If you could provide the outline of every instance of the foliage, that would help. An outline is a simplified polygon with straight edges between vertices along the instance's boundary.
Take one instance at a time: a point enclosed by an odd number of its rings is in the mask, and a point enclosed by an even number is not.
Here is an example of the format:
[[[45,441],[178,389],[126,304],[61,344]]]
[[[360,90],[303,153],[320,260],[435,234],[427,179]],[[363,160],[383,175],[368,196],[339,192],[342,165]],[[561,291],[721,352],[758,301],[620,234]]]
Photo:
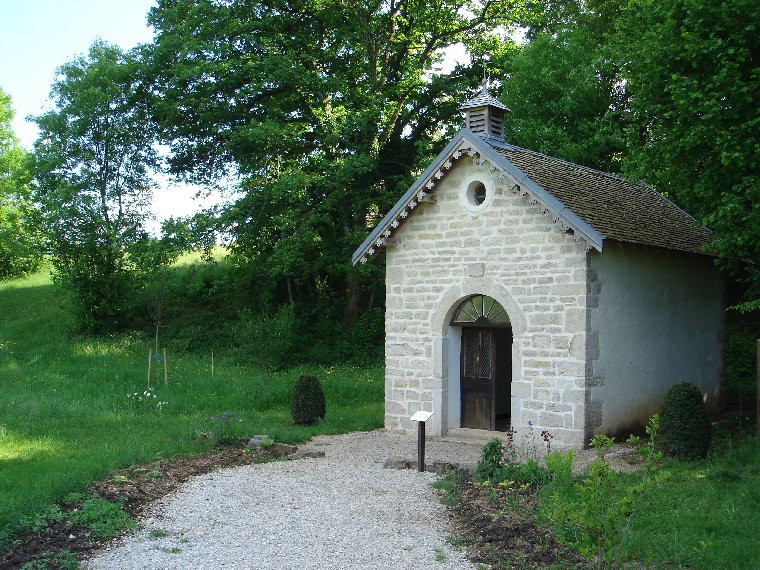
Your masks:
[[[755,56],[760,49],[760,22],[754,0],[730,0],[719,2],[704,0],[635,0],[627,4],[617,25],[619,57],[623,63],[621,76],[630,92],[632,121],[635,131],[630,133],[631,155],[627,160],[631,174],[644,177],[714,231],[714,245],[720,254],[722,263],[735,277],[746,278],[756,285],[760,283],[757,267],[760,244],[760,109],[757,103],[760,74]]]
[[[310,425],[325,418],[326,411],[325,400],[325,396],[320,382],[314,375],[308,374],[301,374],[296,382],[294,386],[291,404],[291,413],[295,424],[302,425]]]
[[[115,538],[125,531],[135,528],[137,525],[128,513],[119,505],[97,497],[93,497],[86,500],[75,510],[66,516],[71,523],[84,527],[89,530],[89,535],[98,539],[106,539]]]
[[[474,474],[475,482],[481,484],[496,484],[507,482],[539,486],[549,481],[549,471],[538,463],[538,459],[535,455],[535,450],[527,450],[533,453],[534,457],[527,457],[524,462],[518,462],[509,438],[507,449],[503,449],[503,442],[501,438],[495,437],[488,441],[483,448],[482,453]],[[514,430],[509,430],[510,436],[514,434]]]
[[[48,551],[38,558],[21,566],[21,570],[46,570],[53,568],[60,570],[77,570],[79,563],[76,555],[73,551],[66,549],[55,552]]]
[[[151,177],[159,162],[147,114],[144,95],[134,56],[97,40],[85,56],[78,57],[60,67],[51,92],[55,108],[35,118],[41,134],[35,145],[36,188],[33,195],[58,277],[71,292],[79,329],[89,332],[100,332],[119,327],[133,295],[141,272],[150,272],[161,257],[153,246],[144,228],[152,188],[156,184]]]
[[[349,327],[361,313],[378,304],[382,289],[382,268],[372,264],[358,269],[350,266],[350,254],[361,242],[381,212],[385,213],[460,123],[456,107],[481,80],[485,52],[501,50],[499,26],[508,29],[523,7],[521,0],[506,0],[354,2],[314,0],[261,2],[196,0],[161,0],[148,16],[156,32],[154,43],[145,47],[146,61],[155,88],[154,115],[171,150],[170,167],[176,175],[211,184],[233,173],[241,175],[242,197],[222,215],[221,223],[234,237],[233,249],[256,269],[262,287],[276,289],[275,305],[326,302],[341,309],[337,321]],[[438,68],[444,48],[461,42],[476,56],[472,64],[444,73]]]
[[[572,450],[568,450],[564,452],[554,451],[549,453],[546,458],[545,462],[550,475],[550,478],[555,487],[567,487],[573,483],[573,476],[572,465],[576,453]]]
[[[29,196],[30,190],[29,154],[21,147],[11,127],[11,122],[14,116],[10,96],[0,88],[0,279],[16,276],[36,270],[39,266],[42,258],[42,250],[39,237],[33,222],[33,214]]]
[[[758,43],[760,23],[752,0],[730,0],[718,3],[707,0],[591,0],[556,0],[532,3],[524,18],[528,41],[514,55],[503,62],[503,72],[508,75],[502,98],[513,111],[504,119],[509,142],[573,161],[646,181],[713,231],[712,247],[719,255],[719,265],[744,286],[744,309],[756,308],[760,285],[758,266],[760,219],[760,112],[757,100],[760,77],[754,56],[760,49]]]
[[[667,392],[661,408],[662,442],[665,453],[669,456],[684,459],[696,459],[705,457],[709,448],[711,436],[711,424],[700,389],[693,384],[686,382],[680,382],[672,386]]]
[[[237,419],[234,413],[230,412],[222,412],[211,417],[210,420],[214,446],[236,445],[239,441],[239,437],[235,433],[234,427]]]
[[[757,505],[760,498],[760,448],[754,435],[733,441],[727,438],[701,462],[665,461],[670,477],[666,483],[649,488],[640,500],[646,507],[639,510],[632,520],[629,538],[624,546],[623,557],[639,559],[646,565],[662,566],[663,560],[672,567],[687,568],[731,568],[737,570],[756,566],[760,549],[760,536],[742,529],[757,528],[760,521]],[[631,476],[626,484],[637,485],[637,477]]]
[[[630,442],[638,446],[638,450],[645,462],[644,474],[636,484],[630,484],[618,473],[613,470],[606,458],[614,443],[613,439],[604,435],[596,435],[591,442],[597,457],[587,468],[582,477],[571,487],[567,482],[572,480],[571,470],[572,456],[553,455],[547,462],[553,475],[552,482],[544,496],[542,508],[544,514],[557,528],[563,540],[579,549],[585,556],[596,559],[597,569],[606,568],[608,563],[617,564],[620,560],[632,517],[643,508],[642,497],[669,478],[671,473],[664,471],[655,473],[655,469],[663,457],[655,450],[658,444],[659,418],[655,416],[650,419],[646,430],[650,440],[643,445],[638,437],[631,436]]]
[[[654,470],[662,461],[664,456],[662,452],[658,449],[660,437],[660,416],[656,414],[650,418],[645,430],[649,440],[642,442],[640,437],[633,434],[629,436],[628,443],[634,446],[637,452],[642,458],[644,465],[644,473],[647,478],[651,477]]]
[[[525,462],[517,463],[505,463],[496,473],[494,483],[511,482],[523,485],[541,486],[549,481],[550,477],[550,473],[546,468],[539,464],[535,458],[528,458]]]
[[[383,311],[378,308],[361,313],[353,325],[346,328],[340,321],[342,309],[328,302],[312,305],[298,303],[293,307],[286,303],[279,305],[272,304],[273,293],[264,279],[260,280],[248,265],[222,248],[215,248],[203,254],[197,252],[184,255],[179,262],[163,271],[160,283],[144,290],[129,313],[130,326],[139,330],[155,329],[155,323],[147,318],[155,313],[156,294],[160,293],[163,310],[161,328],[162,345],[172,354],[203,353],[230,358],[242,365],[254,365],[271,370],[281,370],[297,364],[312,364],[322,366],[341,363],[367,366],[381,363],[383,356]]]
[[[605,12],[568,2],[564,7],[572,11],[564,19],[552,22],[533,22],[531,38],[504,66],[509,78],[503,84],[501,99],[513,111],[505,115],[505,132],[507,142],[598,169],[616,173],[620,168],[620,155],[625,147],[625,92],[618,83],[619,72],[614,59],[610,57],[610,29]],[[539,14],[539,19],[555,18],[557,13]]]
[[[289,365],[293,365],[297,357],[301,341],[300,328],[293,309],[289,305],[284,305],[272,314],[254,315],[251,309],[245,308],[241,312],[237,327],[237,336],[236,340],[240,345],[242,351],[241,355],[252,363],[267,369],[281,369]]]
[[[502,441],[499,437],[494,437],[485,444],[481,453],[481,458],[478,462],[474,476],[476,482],[480,482],[494,479],[497,472],[503,465],[502,456]]]
[[[757,343],[756,336],[740,329],[729,330],[726,346],[725,359],[725,380],[724,385],[726,397],[731,400],[738,399],[740,404],[742,400],[749,403],[748,407],[752,408],[757,388]]]
[[[462,489],[467,476],[466,472],[460,469],[455,469],[450,471],[435,481],[432,485],[433,489],[443,490],[442,502],[447,506],[452,507],[457,505],[461,500]]]

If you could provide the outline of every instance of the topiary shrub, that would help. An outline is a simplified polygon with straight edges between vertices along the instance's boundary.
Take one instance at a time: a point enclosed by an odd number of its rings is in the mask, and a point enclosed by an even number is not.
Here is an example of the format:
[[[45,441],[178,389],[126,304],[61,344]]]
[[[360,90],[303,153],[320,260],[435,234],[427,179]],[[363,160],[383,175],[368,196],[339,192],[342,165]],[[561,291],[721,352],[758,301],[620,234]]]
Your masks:
[[[293,394],[291,401],[291,411],[294,422],[300,425],[310,425],[321,419],[324,419],[326,412],[326,408],[324,392],[319,381],[315,376],[308,374],[301,374],[295,384]]]
[[[669,389],[663,402],[660,415],[661,429],[661,442],[666,455],[682,459],[696,459],[705,457],[709,448],[711,436],[711,425],[700,389],[692,383],[682,382],[674,385]]]

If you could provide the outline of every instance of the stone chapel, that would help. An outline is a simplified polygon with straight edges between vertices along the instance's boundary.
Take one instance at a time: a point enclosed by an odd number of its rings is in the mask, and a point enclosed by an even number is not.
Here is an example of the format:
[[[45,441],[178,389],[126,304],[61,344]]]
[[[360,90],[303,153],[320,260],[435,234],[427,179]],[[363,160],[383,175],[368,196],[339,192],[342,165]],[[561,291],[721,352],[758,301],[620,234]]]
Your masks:
[[[658,409],[668,387],[685,380],[700,385],[709,407],[716,404],[722,375],[723,319],[723,284],[708,248],[710,232],[650,186],[511,145],[504,138],[505,105],[490,95],[485,84],[481,93],[463,105],[465,125],[380,222],[353,255],[353,263],[367,263],[384,253],[386,270],[385,359],[385,427],[391,430],[413,430],[410,416],[420,410],[434,412],[428,424],[429,435],[472,434],[471,430],[504,431],[511,425],[518,432],[549,430],[557,448],[583,448],[594,433],[623,434],[641,428]]]

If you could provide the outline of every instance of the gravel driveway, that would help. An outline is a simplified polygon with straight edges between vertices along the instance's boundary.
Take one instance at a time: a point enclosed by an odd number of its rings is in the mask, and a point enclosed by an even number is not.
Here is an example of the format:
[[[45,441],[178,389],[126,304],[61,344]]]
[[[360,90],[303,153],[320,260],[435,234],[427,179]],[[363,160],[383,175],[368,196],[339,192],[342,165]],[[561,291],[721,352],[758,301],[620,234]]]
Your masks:
[[[87,569],[232,568],[278,569],[377,569],[400,568],[474,569],[461,552],[448,546],[445,512],[430,485],[436,478],[430,473],[382,468],[388,457],[416,458],[416,437],[379,431],[317,437],[300,449],[325,451],[325,458],[284,461],[228,469],[197,477],[157,503],[141,522],[141,529],[116,543],[82,565]],[[474,465],[480,453],[480,446],[434,440],[427,442],[427,460]]]

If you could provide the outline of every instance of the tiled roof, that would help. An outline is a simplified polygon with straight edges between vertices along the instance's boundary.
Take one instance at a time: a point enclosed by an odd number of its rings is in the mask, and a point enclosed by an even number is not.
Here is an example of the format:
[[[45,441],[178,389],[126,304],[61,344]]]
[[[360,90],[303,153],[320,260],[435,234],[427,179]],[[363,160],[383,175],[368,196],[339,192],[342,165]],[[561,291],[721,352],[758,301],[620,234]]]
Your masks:
[[[553,221],[573,230],[575,237],[584,240],[588,248],[603,252],[603,241],[611,240],[700,254],[712,255],[708,247],[712,235],[688,214],[643,182],[633,182],[624,178],[477,135],[466,129],[461,129],[383,218],[352,255],[353,263],[365,263],[377,251],[385,247],[385,240],[392,237],[397,228],[412,217],[421,195],[434,193],[436,185],[463,152],[477,155],[516,180],[518,187],[542,205],[545,212],[553,215]]]
[[[489,106],[509,111],[508,107],[496,99],[486,92],[487,93],[481,93],[476,97],[465,102],[459,109],[462,110],[478,107]]]
[[[623,178],[511,145],[493,146],[494,150],[536,182],[607,239],[695,253],[710,253],[705,249],[710,240],[710,231],[698,225],[692,217],[643,182],[633,182]]]
[[[489,106],[504,110],[509,111],[508,107],[502,103],[502,102],[490,95],[487,82],[484,82],[481,91],[473,98],[465,102],[458,110],[464,110],[478,107]]]

